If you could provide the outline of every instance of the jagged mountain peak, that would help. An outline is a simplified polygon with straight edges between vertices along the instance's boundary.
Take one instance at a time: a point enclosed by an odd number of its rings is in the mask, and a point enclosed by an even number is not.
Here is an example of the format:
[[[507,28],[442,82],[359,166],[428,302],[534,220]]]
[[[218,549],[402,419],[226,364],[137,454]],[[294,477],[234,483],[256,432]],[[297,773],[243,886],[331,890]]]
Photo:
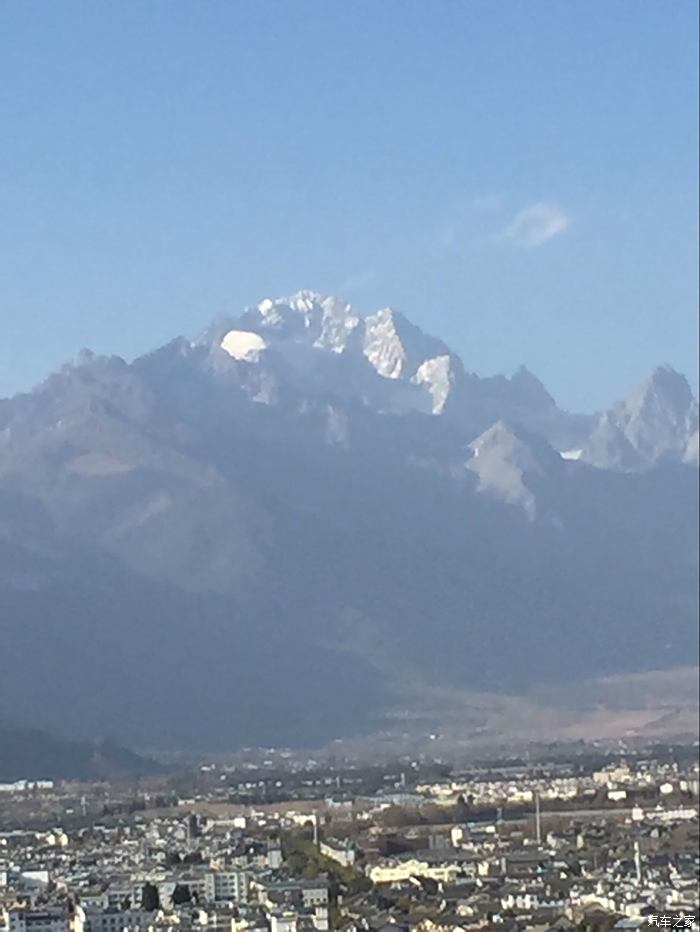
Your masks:
[[[693,462],[693,436],[698,430],[698,405],[686,378],[669,365],[657,366],[640,385],[600,417],[583,451],[582,459],[600,467],[627,470],[646,468],[668,460]]]
[[[239,315],[219,316],[192,345],[204,349],[208,355],[208,365],[234,384],[252,387],[256,398],[282,397],[291,387],[302,394],[309,392],[312,398],[321,392],[328,396],[352,398],[364,405],[394,412],[421,412],[441,414],[455,386],[463,376],[462,364],[442,341],[426,334],[394,308],[386,307],[362,317],[350,303],[339,297],[305,289],[287,297],[265,298]],[[275,389],[259,393],[258,386],[259,377]]]
[[[385,307],[363,317],[344,299],[305,288],[288,297],[273,298],[267,297],[238,316],[228,315],[216,318],[196,342],[219,346],[229,331],[255,333],[274,343],[305,344],[313,348],[338,353],[353,350],[367,359],[378,374],[388,379],[410,379],[426,359],[451,353],[449,349],[441,340],[426,334],[403,314],[392,307]]]
[[[684,417],[695,402],[691,388],[686,378],[671,366],[667,364],[656,367],[653,371],[641,384],[638,388],[631,392],[622,403],[630,414],[647,411],[651,413],[660,406],[664,406],[665,410],[680,417]]]
[[[557,407],[555,400],[538,377],[533,374],[525,365],[520,365],[510,379],[511,387],[517,392],[522,404],[532,408],[543,410]]]
[[[531,519],[536,516],[536,495],[532,485],[533,479],[546,477],[562,467],[561,457],[543,440],[509,424],[500,419],[467,446],[471,455],[465,466],[479,478],[479,491],[486,492],[508,503],[520,506]]]
[[[495,681],[525,688],[556,671],[566,680],[601,668],[636,669],[663,656],[684,662],[697,636],[697,484],[691,470],[678,465],[628,477],[565,462],[552,448],[579,450],[591,424],[556,408],[540,382],[526,370],[487,379],[465,372],[457,355],[389,308],[364,318],[340,299],[303,292],[216,320],[198,341],[178,339],[134,361],[84,354],[33,392],[0,403],[0,617],[7,657],[0,705],[11,714],[27,710],[41,722],[105,731],[116,721],[123,737],[146,745],[156,733],[187,742],[309,743],[347,729],[367,730],[404,700],[397,681],[412,667],[428,684],[489,687]],[[661,368],[643,394],[646,400],[628,423],[615,407],[596,426],[640,469],[647,461],[630,425],[643,422],[679,462],[685,426],[667,411],[685,410],[674,375]],[[51,695],[52,673],[79,654],[83,671],[69,697]],[[134,692],[98,689],[115,667],[133,671]],[[347,651],[348,619],[358,618],[367,632]],[[377,664],[376,639],[392,647],[384,667]],[[308,709],[322,710],[316,733],[307,732]],[[697,457],[697,433],[681,454],[685,462]],[[27,679],[22,660],[31,654],[36,676]],[[251,712],[232,723],[229,709],[244,706]]]
[[[64,412],[74,416],[76,412],[96,410],[102,405],[111,411],[134,418],[147,419],[152,409],[152,394],[133,367],[120,356],[98,354],[83,348],[73,361],[67,363],[37,386],[25,397],[31,409],[39,418],[52,417],[54,412]]]
[[[561,464],[561,456],[542,438],[500,419],[467,446],[473,452],[473,459],[486,457],[495,454],[502,459],[506,458],[523,469],[543,474],[553,467]]]
[[[475,450],[486,445],[500,444],[505,441],[506,442],[523,445],[519,430],[510,424],[504,419],[499,419],[470,444],[470,448]]]
[[[689,384],[685,376],[677,370],[670,363],[666,362],[656,366],[645,381],[647,383],[670,386],[671,385],[683,385],[687,387],[690,392]]]
[[[697,426],[697,406],[686,379],[669,365],[659,365],[639,387],[600,416],[574,415],[561,411],[542,381],[523,364],[510,376],[497,375],[484,378],[466,372],[460,358],[443,341],[426,333],[395,308],[388,305],[364,317],[342,298],[305,288],[290,296],[275,298],[267,297],[237,316],[218,317],[195,345],[206,346],[212,368],[256,399],[271,402],[292,390],[301,395],[351,398],[366,406],[396,413],[431,413],[459,423],[474,438],[501,417],[546,438],[569,457],[623,471],[647,468],[668,457],[691,464],[697,457],[692,443]]]
[[[306,289],[287,297],[273,298],[266,297],[256,305],[248,308],[238,317],[231,316],[219,319],[205,331],[204,342],[219,344],[230,330],[256,334],[271,342],[285,344],[304,344],[315,348],[341,353],[345,350],[355,331],[360,325],[361,319],[350,303],[338,297]]]
[[[268,325],[273,327],[291,313],[307,318],[323,307],[325,301],[329,299],[327,295],[308,289],[302,289],[291,295],[274,298],[270,297],[265,297],[252,307],[246,309],[247,312],[258,312]]]
[[[422,363],[433,357],[449,355],[449,349],[441,340],[427,335],[418,327],[410,322],[404,315],[390,307],[386,307],[367,317],[364,323],[365,328],[363,349],[364,354],[379,374],[388,379],[409,379],[413,377]]]
[[[177,396],[179,405],[242,411],[249,401],[295,410],[305,401],[364,408],[374,412],[400,415],[433,414],[459,430],[463,443],[480,436],[501,419],[519,429],[540,435],[570,458],[621,471],[645,469],[667,460],[691,464],[697,461],[698,407],[686,378],[668,365],[660,365],[632,393],[600,415],[578,415],[560,410],[541,380],[522,364],[513,374],[482,377],[466,371],[459,356],[443,341],[423,331],[393,306],[385,306],[364,317],[343,298],[304,288],[286,297],[267,297],[237,314],[220,314],[196,340],[177,339],[129,364],[122,359],[96,356],[87,350],[53,379],[71,377],[76,394],[79,384],[123,382],[118,391],[105,388],[103,394],[123,397],[133,411],[136,398],[147,409],[143,387],[128,382],[139,375],[160,397]]]
[[[85,375],[92,375],[104,377],[124,373],[128,368],[128,364],[121,356],[96,353],[88,348],[83,348],[77,353],[75,358],[62,366],[61,372],[66,375],[73,373],[79,373]]]

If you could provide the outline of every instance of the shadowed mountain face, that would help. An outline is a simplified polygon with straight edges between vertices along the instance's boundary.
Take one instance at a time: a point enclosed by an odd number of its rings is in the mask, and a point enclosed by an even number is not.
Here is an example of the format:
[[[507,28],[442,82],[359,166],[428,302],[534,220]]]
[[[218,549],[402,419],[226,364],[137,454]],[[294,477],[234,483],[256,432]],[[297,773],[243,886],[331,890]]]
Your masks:
[[[697,650],[697,472],[690,464],[697,445],[697,406],[683,377],[667,369],[657,370],[645,386],[598,419],[563,412],[531,372],[484,379],[466,372],[456,354],[388,308],[364,320],[340,300],[304,292],[289,299],[264,302],[235,319],[216,320],[196,342],[179,339],[133,363],[84,354],[31,393],[0,402],[0,627],[4,662],[0,699],[5,715],[84,737],[104,735],[148,747],[308,744],[383,727],[386,714],[417,707],[436,688],[511,694],[594,678],[690,663]]]
[[[156,762],[138,755],[111,742],[90,743],[73,741],[54,737],[37,730],[18,727],[0,723],[0,746],[2,750],[0,757],[0,781],[74,779],[89,780],[142,776],[159,772],[163,769]]]

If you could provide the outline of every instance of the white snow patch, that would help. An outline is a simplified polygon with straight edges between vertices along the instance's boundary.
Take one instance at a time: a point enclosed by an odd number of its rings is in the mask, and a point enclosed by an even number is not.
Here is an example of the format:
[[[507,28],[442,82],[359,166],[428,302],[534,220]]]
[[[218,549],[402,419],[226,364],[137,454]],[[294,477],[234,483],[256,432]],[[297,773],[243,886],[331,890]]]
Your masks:
[[[360,319],[350,304],[334,297],[328,297],[321,300],[322,315],[321,326],[321,333],[314,343],[315,347],[330,350],[335,353],[344,352],[352,333],[360,324]]]
[[[405,366],[406,358],[406,353],[396,328],[392,308],[385,308],[366,318],[365,325],[364,354],[380,375],[389,379],[397,379],[401,377]]]
[[[572,449],[564,451],[560,451],[560,455],[563,459],[568,460],[579,460],[583,453],[583,449]]]
[[[267,345],[266,341],[259,335],[251,331],[231,330],[224,337],[220,345],[223,350],[234,359],[245,361],[256,361],[262,351],[266,349]]]
[[[432,414],[442,414],[449,396],[454,378],[452,369],[451,360],[449,354],[423,361],[412,380],[415,384],[424,386],[430,393],[432,400]]]

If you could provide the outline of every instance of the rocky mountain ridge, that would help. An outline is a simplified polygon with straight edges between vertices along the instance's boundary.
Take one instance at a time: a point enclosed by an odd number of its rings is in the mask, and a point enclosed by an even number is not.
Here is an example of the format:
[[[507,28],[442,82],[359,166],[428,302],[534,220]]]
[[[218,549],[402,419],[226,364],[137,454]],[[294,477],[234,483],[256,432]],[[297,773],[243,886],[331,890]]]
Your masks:
[[[594,418],[562,412],[536,377],[523,368],[509,378],[469,374],[456,354],[389,308],[364,318],[341,300],[304,292],[216,320],[195,340],[180,338],[132,362],[84,353],[31,392],[0,402],[0,624],[7,661],[0,702],[14,719],[88,738],[108,732],[121,741],[151,747],[301,742],[384,727],[389,716],[420,708],[435,688],[454,695],[473,689],[519,696],[543,682],[568,682],[689,663],[697,644],[697,470],[697,405],[683,377],[663,367],[625,401]],[[58,694],[53,686],[57,670],[66,671]]]
[[[663,460],[697,462],[698,405],[685,378],[668,366],[660,366],[630,395],[599,416],[572,415],[561,410],[540,381],[523,366],[511,377],[482,377],[466,372],[460,358],[441,341],[425,334],[394,309],[384,308],[363,319],[346,301],[304,290],[289,298],[264,300],[238,317],[219,319],[194,345],[207,348],[215,358],[219,349],[244,368],[257,372],[252,385],[267,384],[268,393],[253,390],[255,400],[273,402],[272,384],[295,377],[309,395],[321,391],[356,400],[385,413],[430,413],[448,418],[464,428],[466,433],[485,430],[501,418],[540,434],[558,448],[568,438],[569,448],[560,452],[596,466],[624,471],[647,468]],[[328,363],[327,354],[344,357],[342,365]],[[369,375],[370,370],[391,384],[382,386]]]

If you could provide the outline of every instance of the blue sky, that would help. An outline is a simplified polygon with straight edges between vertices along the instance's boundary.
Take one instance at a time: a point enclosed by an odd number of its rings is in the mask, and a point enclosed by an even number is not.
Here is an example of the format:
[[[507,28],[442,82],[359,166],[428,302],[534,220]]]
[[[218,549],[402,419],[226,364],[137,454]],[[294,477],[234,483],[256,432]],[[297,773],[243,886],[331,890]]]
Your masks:
[[[26,389],[84,346],[131,357],[180,334],[196,334],[213,315],[305,287],[342,294],[365,312],[390,304],[454,346],[469,369],[486,374],[528,364],[566,408],[594,409],[621,395],[657,363],[670,362],[697,384],[698,283],[697,12],[695,0],[528,0],[314,0],[121,0],[117,3],[16,0],[0,6],[0,395]]]

